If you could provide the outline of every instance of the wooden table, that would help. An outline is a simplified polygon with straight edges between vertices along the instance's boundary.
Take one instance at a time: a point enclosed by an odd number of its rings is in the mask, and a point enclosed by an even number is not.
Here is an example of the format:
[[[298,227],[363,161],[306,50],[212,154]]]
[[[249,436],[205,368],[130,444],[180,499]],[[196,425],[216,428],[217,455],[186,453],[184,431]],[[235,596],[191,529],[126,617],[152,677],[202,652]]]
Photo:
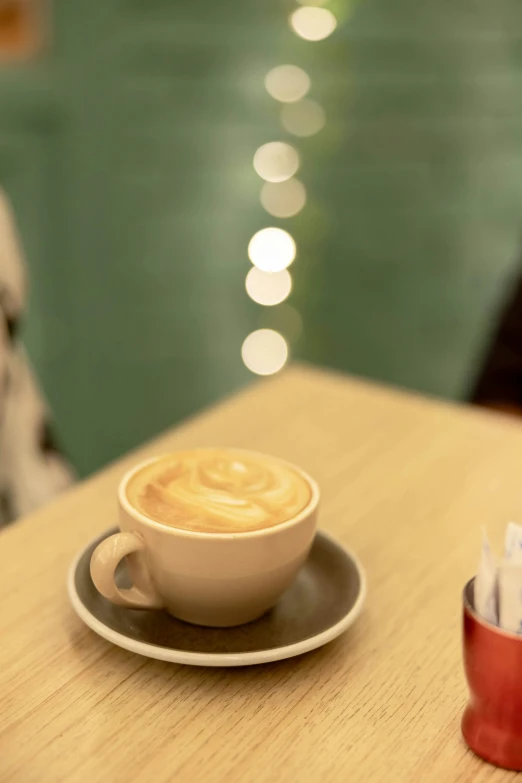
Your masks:
[[[109,468],[0,536],[0,783],[106,783],[192,781],[196,783],[306,783],[499,781],[511,780],[515,775],[487,766],[465,748],[458,724],[467,697],[460,652],[460,597],[463,584],[476,568],[481,528],[485,523],[498,546],[506,520],[522,518],[522,426],[508,417],[440,403],[305,368],[292,368],[282,375],[249,388]],[[69,607],[64,585],[70,559],[90,538],[115,522],[115,489],[123,471],[137,459],[165,450],[198,445],[236,445],[271,452],[301,464],[319,480],[323,491],[321,525],[352,547],[366,565],[369,583],[368,606],[355,626],[339,640],[316,652],[276,664],[238,670],[205,670],[150,661],[111,646],[82,625]]]

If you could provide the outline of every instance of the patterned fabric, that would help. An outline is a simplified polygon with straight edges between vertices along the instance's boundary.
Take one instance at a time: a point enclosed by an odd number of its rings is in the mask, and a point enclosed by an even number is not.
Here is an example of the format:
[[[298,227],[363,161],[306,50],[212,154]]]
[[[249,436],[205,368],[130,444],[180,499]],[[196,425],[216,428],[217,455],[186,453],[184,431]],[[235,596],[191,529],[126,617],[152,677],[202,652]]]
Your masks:
[[[73,482],[73,472],[56,447],[52,437],[48,410],[18,335],[18,329],[26,301],[26,273],[10,207],[4,195],[0,191],[0,527],[37,508]]]

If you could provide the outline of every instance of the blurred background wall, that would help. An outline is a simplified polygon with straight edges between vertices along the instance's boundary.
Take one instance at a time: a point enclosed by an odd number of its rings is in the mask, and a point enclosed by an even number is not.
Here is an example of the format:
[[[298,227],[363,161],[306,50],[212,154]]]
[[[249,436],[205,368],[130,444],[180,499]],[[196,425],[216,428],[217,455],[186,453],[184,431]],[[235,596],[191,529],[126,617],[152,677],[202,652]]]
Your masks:
[[[106,0],[100,3],[56,0],[49,13],[51,36],[46,52],[29,62],[0,64],[0,181],[14,204],[31,276],[31,312],[25,328],[26,344],[52,406],[62,443],[82,475],[254,377],[241,360],[244,338],[259,328],[274,329],[287,340],[292,356],[437,395],[464,399],[475,376],[499,308],[516,270],[522,194],[522,7],[517,0],[423,0],[331,0],[325,3],[338,27],[321,41],[309,41],[294,32],[288,17],[301,7],[293,0],[193,0]],[[290,269],[294,288],[288,300],[272,308],[256,304],[245,292],[245,278],[251,267],[246,250],[254,233],[266,227],[281,227],[292,235],[298,252]],[[263,182],[251,164],[257,149],[274,140],[288,143],[299,153],[298,179],[306,190],[306,205],[292,218],[273,217],[259,202]],[[299,66],[311,78],[308,98],[323,107],[326,124],[309,138],[294,134],[300,116],[286,108],[266,90],[265,75],[281,63]]]

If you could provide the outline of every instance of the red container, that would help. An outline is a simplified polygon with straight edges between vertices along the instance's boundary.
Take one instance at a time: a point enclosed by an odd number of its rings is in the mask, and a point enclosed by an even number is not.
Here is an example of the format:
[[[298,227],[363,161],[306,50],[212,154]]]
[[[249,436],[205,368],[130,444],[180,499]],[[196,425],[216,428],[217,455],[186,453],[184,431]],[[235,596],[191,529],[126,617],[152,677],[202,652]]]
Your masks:
[[[475,753],[490,763],[508,769],[522,771],[522,636],[502,630],[484,621],[474,610],[474,578],[465,585],[463,596],[463,629],[464,665],[470,693],[470,698],[462,719],[462,733],[467,744]]]

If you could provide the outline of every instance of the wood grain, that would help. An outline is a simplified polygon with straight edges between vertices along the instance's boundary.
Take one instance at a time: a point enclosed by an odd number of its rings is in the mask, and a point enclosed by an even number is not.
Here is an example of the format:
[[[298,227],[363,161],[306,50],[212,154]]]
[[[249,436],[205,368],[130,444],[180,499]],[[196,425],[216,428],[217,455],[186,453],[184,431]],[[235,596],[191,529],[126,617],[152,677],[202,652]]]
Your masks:
[[[503,415],[436,402],[297,366],[274,379],[255,385],[121,461],[0,536],[0,781],[12,783],[106,783],[191,781],[276,783],[432,781],[509,781],[515,775],[487,766],[464,747],[458,723],[467,697],[461,665],[460,590],[476,566],[481,525],[487,525],[497,545],[507,520],[520,518],[522,425]],[[245,670],[203,670],[146,660],[109,645],[82,625],[69,607],[65,590],[66,571],[72,557],[90,538],[115,522],[115,490],[123,471],[138,459],[164,450],[200,445],[234,445],[267,451],[299,463],[320,481],[323,493],[321,525],[352,547],[366,565],[369,582],[368,608],[353,629],[328,647],[297,659]]]

